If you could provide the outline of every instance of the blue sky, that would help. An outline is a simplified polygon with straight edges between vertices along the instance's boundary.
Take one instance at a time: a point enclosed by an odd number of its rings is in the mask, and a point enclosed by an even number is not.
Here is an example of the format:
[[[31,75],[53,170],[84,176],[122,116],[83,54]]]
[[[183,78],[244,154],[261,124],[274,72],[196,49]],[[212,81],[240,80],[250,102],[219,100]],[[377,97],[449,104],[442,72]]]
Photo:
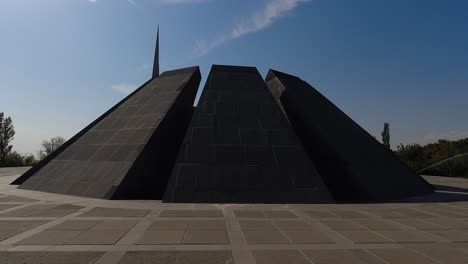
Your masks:
[[[391,124],[392,144],[407,143],[427,143],[440,138],[455,139],[468,137],[468,2],[463,0],[440,1],[430,0],[251,0],[247,1],[205,0],[12,0],[0,2],[0,110],[13,118],[17,132],[13,145],[21,153],[36,153],[42,139],[58,135],[69,138],[150,77],[157,23],[161,28],[161,71],[198,64],[205,79],[212,64],[256,65],[263,76],[272,68],[296,75],[309,82],[378,139],[385,121]]]

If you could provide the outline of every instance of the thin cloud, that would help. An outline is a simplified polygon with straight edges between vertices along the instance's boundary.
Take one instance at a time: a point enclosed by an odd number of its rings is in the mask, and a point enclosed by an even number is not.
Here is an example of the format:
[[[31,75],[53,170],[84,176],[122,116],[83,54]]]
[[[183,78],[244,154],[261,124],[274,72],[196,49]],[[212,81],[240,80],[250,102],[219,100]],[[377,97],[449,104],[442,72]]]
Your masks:
[[[92,3],[96,3],[97,0],[88,0],[88,2]]]
[[[233,28],[229,34],[219,36],[210,41],[202,40],[196,41],[193,51],[193,54],[198,57],[206,54],[212,49],[225,43],[225,42],[239,38],[245,35],[257,32],[267,28],[273,24],[279,19],[295,9],[302,3],[308,2],[311,0],[269,0],[262,9],[258,10],[248,17],[243,19]]]
[[[139,85],[134,84],[124,83],[120,83],[111,86],[111,89],[117,92],[124,94],[129,94],[135,90],[138,86]]]

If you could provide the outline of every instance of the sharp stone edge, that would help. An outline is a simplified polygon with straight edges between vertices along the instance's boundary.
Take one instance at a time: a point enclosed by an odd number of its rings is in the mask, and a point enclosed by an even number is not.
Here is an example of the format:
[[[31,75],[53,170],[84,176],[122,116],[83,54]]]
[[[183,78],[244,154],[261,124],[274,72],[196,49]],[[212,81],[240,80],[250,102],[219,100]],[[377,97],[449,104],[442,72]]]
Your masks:
[[[373,202],[397,200],[415,196],[421,196],[433,193],[433,187],[421,177],[407,167],[379,142],[331,102],[310,85],[297,77],[274,70],[270,70],[266,78],[266,82],[271,92],[283,110],[287,114],[288,118],[334,197],[337,201],[358,201]]]
[[[59,154],[40,168],[22,183],[18,188],[96,198],[115,199],[161,199],[162,195],[186,128],[191,118],[193,111],[193,103],[201,77],[198,66],[166,72],[153,79],[127,98],[87,131],[82,134]]]

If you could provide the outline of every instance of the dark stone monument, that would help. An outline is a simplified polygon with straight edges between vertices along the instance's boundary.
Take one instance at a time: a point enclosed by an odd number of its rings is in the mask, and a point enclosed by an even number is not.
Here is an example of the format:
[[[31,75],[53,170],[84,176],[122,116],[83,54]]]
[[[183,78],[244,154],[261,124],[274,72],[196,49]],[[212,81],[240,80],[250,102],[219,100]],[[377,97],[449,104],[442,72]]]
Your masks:
[[[334,202],[322,180],[280,108],[275,102],[266,85],[256,68],[214,65],[211,70],[197,108],[187,131],[163,199],[164,202],[263,203],[321,203]]]
[[[213,65],[198,105],[193,114],[193,103],[201,78],[198,66],[165,72],[159,76],[159,30],[158,26],[152,78],[147,82],[86,127],[12,183],[24,189],[106,199],[161,199],[165,202],[256,203],[328,203],[337,201],[385,201],[433,193],[432,186],[407,168],[388,150],[311,86],[294,76],[270,70],[265,83],[255,67]]]
[[[14,183],[21,184],[18,188],[89,197],[113,199],[161,199],[174,162],[193,112],[193,103],[201,77],[198,66],[166,72],[146,83],[70,140],[55,152],[22,176]]]
[[[266,81],[270,90],[287,115],[289,120],[297,133],[333,196],[337,201],[385,201],[429,194],[433,193],[433,187],[421,177],[411,171],[387,149],[332,103],[311,86],[297,77],[276,71],[270,70],[267,76]]]

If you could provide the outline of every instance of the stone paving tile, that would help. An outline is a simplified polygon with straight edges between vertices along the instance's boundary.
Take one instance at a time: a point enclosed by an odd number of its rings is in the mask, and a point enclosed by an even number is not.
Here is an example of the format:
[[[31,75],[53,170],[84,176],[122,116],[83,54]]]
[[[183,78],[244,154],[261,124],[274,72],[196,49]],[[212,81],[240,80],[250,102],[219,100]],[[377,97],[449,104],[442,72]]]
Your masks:
[[[37,263],[40,258],[44,255],[48,253],[44,252],[18,252],[0,251],[0,263],[17,264]]]
[[[0,263],[13,264],[79,264],[92,264],[103,255],[103,252],[94,251],[92,252],[79,252],[81,251],[68,252],[64,251],[60,252],[49,252],[45,251],[39,252],[24,252],[16,251],[10,252],[0,251]]]
[[[125,254],[119,262],[119,264],[175,264],[177,259],[177,251],[130,251],[125,253]]]
[[[429,219],[424,219],[424,221],[434,224],[439,225],[443,228],[440,229],[468,229],[468,219],[464,219],[458,218],[460,219],[446,218],[427,218]]]
[[[49,252],[40,259],[39,263],[56,264],[89,264],[93,263],[103,255],[103,252]]]
[[[376,216],[384,218],[402,218],[407,217],[405,214],[397,210],[374,210],[370,211],[366,211]]]
[[[334,219],[331,219],[327,220],[320,220],[323,224],[335,230],[355,230],[366,229],[364,226],[360,225],[349,220]]]
[[[188,224],[187,221],[179,220],[156,220],[158,221],[154,221],[147,229],[148,230],[185,230]]]
[[[79,206],[70,204],[60,204],[60,205],[52,207],[51,209],[58,210],[65,210],[76,211],[80,210],[84,208],[83,206]]]
[[[19,230],[7,230],[5,231],[0,231],[0,241],[2,241],[9,238],[19,234],[25,231]]]
[[[435,217],[431,214],[430,214],[423,212],[417,210],[412,208],[400,208],[402,209],[397,210],[406,216],[404,217],[415,218],[428,218]]]
[[[118,264],[234,264],[233,256],[231,251],[208,250],[204,251],[186,251],[127,251]]]
[[[12,230],[17,230],[26,231],[36,227],[44,224],[48,222],[49,221],[33,220],[20,220],[22,221],[14,220],[0,220],[0,229],[1,231]]]
[[[468,263],[468,253],[458,249],[454,248],[447,244],[421,244],[423,245],[408,244],[408,248],[410,248],[420,253],[438,261],[442,263],[449,264],[464,264]]]
[[[288,231],[284,231],[284,234],[293,242],[291,243],[300,244],[331,244],[336,242],[328,236],[324,232],[317,230],[286,230]]]
[[[287,237],[283,235],[284,234],[279,231],[267,230],[244,230],[246,231],[242,231],[246,240],[248,244],[289,244],[290,242]]]
[[[135,244],[139,244],[158,245],[156,244],[166,245],[181,244],[184,236],[185,230],[158,230],[154,231],[145,231]]]
[[[337,232],[339,233],[350,240],[354,243],[392,243],[392,241],[370,230],[338,230]]]
[[[149,210],[131,209],[111,208],[97,207],[78,216],[79,217],[143,217],[149,213]]]
[[[0,197],[0,201],[1,203],[6,202],[11,202],[24,203],[28,203],[37,202],[38,200],[27,198],[15,196],[3,196],[5,197]]]
[[[187,230],[184,235],[183,244],[229,244],[229,240],[227,234],[225,230]]]
[[[215,217],[223,217],[223,212],[220,210],[162,210],[159,216],[162,217],[204,217],[208,218]]]
[[[372,210],[368,210],[367,212],[376,216],[386,218],[432,218],[437,216],[437,215],[425,213],[426,212],[415,210],[417,209],[409,208],[402,208],[390,209],[380,208],[382,209]]]
[[[399,243],[406,243],[427,242],[444,242],[442,239],[418,230],[375,230],[376,233],[392,240]]]
[[[178,253],[177,264],[234,264],[232,253],[231,251],[179,251]]]
[[[401,229],[398,225],[389,221],[381,219],[365,218],[360,219],[356,218],[351,220],[352,221],[367,228],[372,230],[387,229]]]
[[[65,244],[76,245],[110,245],[114,244],[127,233],[127,231],[121,230],[88,230],[81,233],[70,240]]]
[[[307,257],[315,264],[384,264],[386,263],[377,258],[373,255],[363,250],[348,250],[344,249],[337,250],[334,249],[330,250],[302,250]]]
[[[60,245],[64,244],[80,234],[80,231],[58,230],[46,230],[39,233],[35,234],[20,241],[15,244],[22,245]]]
[[[77,210],[71,209],[62,209],[68,207],[64,205],[52,204],[32,204],[32,205],[14,210],[2,213],[0,213],[0,217],[62,217],[67,215],[76,211]]]
[[[263,212],[265,216],[265,217],[270,218],[297,218],[297,216],[291,212],[290,211],[282,210],[264,210]]]
[[[432,205],[428,205],[422,206],[421,210],[432,214],[436,214],[440,216],[440,217],[457,218],[468,218],[468,212],[465,213],[460,211],[456,211],[456,209],[450,207],[437,204],[430,204]]]
[[[468,242],[468,230],[430,230],[426,231],[428,232],[442,238],[451,242]]]
[[[49,230],[87,230],[94,226],[103,220],[68,220],[64,222],[49,228]]]
[[[188,221],[188,224],[187,229],[190,230],[224,230],[226,229],[226,225],[224,220],[190,220],[192,221]]]
[[[281,230],[303,230],[312,229],[313,227],[312,225],[303,221],[299,220],[277,220],[273,223]]]
[[[286,210],[234,210],[234,213],[236,217],[243,218],[297,218],[297,216],[291,212]]]
[[[391,219],[394,221],[404,225],[407,226],[417,229],[421,230],[440,229],[444,228],[442,227],[444,226],[433,224],[435,223],[431,223],[422,219],[414,218],[401,218],[397,219]]]
[[[264,218],[265,216],[262,211],[252,210],[234,210],[234,213],[236,217],[245,218]]]
[[[134,227],[137,223],[139,221],[131,220],[105,220],[98,223],[91,228],[91,230],[127,230],[127,231]]]
[[[312,218],[340,218],[339,216],[329,211],[305,211],[303,212]]]
[[[390,264],[433,264],[438,263],[431,259],[421,254],[405,248],[397,248],[393,249],[373,249],[367,250]]]
[[[274,225],[271,221],[265,220],[240,220],[239,223],[242,230],[278,230],[277,226]]]
[[[253,250],[252,254],[257,264],[286,264],[284,263],[293,264],[312,264],[299,250]]]
[[[364,218],[368,217],[368,216],[358,211],[344,210],[331,210],[331,212],[339,217],[346,218]]]
[[[24,204],[0,204],[0,211],[10,209],[18,206],[22,206]]]

